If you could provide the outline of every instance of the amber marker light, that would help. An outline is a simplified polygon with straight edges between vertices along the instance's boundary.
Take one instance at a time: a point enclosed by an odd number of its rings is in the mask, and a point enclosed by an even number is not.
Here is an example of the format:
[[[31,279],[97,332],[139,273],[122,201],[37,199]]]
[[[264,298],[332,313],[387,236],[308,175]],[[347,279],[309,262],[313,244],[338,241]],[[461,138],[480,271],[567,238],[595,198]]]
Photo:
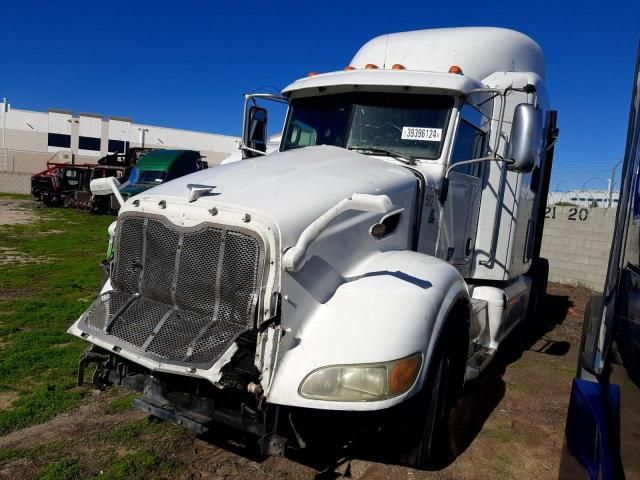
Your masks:
[[[455,65],[451,66],[450,67],[448,73],[457,74],[462,75],[463,73],[462,69],[458,66]]]
[[[392,66],[392,70],[404,70],[407,68],[400,64],[395,64]]]
[[[350,71],[355,70],[355,67],[349,65],[345,67],[344,66],[344,71]]]
[[[406,392],[414,383],[420,369],[422,358],[421,354],[418,354],[396,361],[390,369],[388,388],[388,394],[391,396],[400,394]]]
[[[377,69],[379,68],[377,65],[369,63],[370,64],[365,64],[367,65],[363,68],[370,70]]]
[[[314,71],[312,71],[308,73],[307,76],[310,77],[316,76],[318,73]]]

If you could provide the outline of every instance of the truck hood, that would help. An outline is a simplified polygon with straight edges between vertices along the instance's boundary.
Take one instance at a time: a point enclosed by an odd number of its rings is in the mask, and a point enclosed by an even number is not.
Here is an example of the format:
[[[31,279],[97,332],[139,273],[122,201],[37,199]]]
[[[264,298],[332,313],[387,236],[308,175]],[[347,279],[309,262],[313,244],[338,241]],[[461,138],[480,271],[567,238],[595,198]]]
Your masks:
[[[274,221],[280,231],[282,247],[286,247],[294,244],[305,227],[337,202],[356,193],[387,194],[395,204],[395,199],[406,198],[407,192],[416,189],[416,178],[409,169],[383,160],[331,146],[316,146],[276,153],[262,157],[244,160],[203,170],[157,186],[143,193],[143,197],[151,196],[169,200],[173,198],[186,203],[192,184],[214,186],[212,192],[196,200],[193,205],[210,208],[227,205],[265,216]]]

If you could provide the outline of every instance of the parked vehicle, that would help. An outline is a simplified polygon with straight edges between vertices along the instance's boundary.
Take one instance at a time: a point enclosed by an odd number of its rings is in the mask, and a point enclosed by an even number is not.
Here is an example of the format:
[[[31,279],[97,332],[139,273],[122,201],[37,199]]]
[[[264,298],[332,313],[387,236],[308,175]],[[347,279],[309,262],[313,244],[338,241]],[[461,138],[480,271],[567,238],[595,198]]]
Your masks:
[[[47,169],[32,176],[31,183],[31,193],[33,198],[49,207],[63,206],[69,208],[91,209],[94,213],[100,213],[104,208],[109,206],[108,199],[101,199],[93,200],[89,189],[90,181],[97,178],[115,177],[121,182],[127,181],[131,167],[151,149],[134,147],[128,150],[126,154],[117,153],[108,155],[99,159],[97,164],[83,164],[47,162]]]
[[[619,201],[607,275],[603,292],[591,298],[585,313],[577,373],[573,382],[565,432],[565,442],[559,477],[565,479],[640,479],[640,456],[638,452],[640,428],[640,170],[640,47],[637,57]]]
[[[110,231],[110,277],[96,300],[68,331],[92,344],[80,363],[79,382],[88,363],[98,363],[93,381],[97,386],[123,385],[142,392],[136,407],[199,432],[225,424],[253,438],[263,454],[278,455],[331,442],[339,445],[368,440],[384,449],[394,460],[420,468],[438,467],[452,457],[448,415],[466,380],[476,378],[490,362],[500,344],[519,325],[534,321],[536,308],[545,291],[548,266],[539,254],[556,128],[546,91],[542,51],[532,39],[518,32],[494,28],[463,28],[416,31],[379,36],[363,46],[344,71],[310,75],[284,88],[283,96],[246,94],[242,145],[245,159],[203,171],[161,185],[125,201]],[[268,99],[290,104],[279,152],[267,154],[267,110],[256,104]],[[94,194],[111,194],[116,182],[106,179],[92,182]]]
[[[90,181],[94,165],[87,164],[47,163],[47,169],[41,172],[37,173],[31,177],[31,194],[34,199],[49,207],[61,206],[70,207],[74,201],[76,192],[86,191],[88,195]]]
[[[208,167],[207,162],[203,160],[200,152],[189,150],[153,150],[138,161],[127,185],[120,189],[121,196],[126,199],[166,182]],[[117,212],[119,205],[115,197],[110,196],[110,211]]]
[[[108,155],[100,159],[92,176],[92,180],[98,178],[105,178],[111,176],[116,177],[121,185],[128,185],[129,177],[132,170],[145,155],[155,149],[136,147],[131,147],[124,153],[116,153]],[[91,213],[102,214],[108,213],[117,214],[118,208],[112,209],[112,203],[108,196],[92,196],[88,188],[84,194],[89,197]],[[116,173],[110,173],[115,169]]]

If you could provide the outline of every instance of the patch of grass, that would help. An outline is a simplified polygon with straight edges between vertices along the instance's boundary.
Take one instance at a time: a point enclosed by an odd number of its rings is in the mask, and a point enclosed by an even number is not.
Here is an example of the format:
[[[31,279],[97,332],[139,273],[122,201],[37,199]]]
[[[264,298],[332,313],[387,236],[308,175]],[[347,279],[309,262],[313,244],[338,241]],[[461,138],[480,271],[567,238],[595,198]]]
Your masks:
[[[140,440],[155,436],[164,438],[164,442],[179,438],[188,434],[186,431],[170,423],[158,421],[150,418],[143,418],[143,419],[132,421],[108,430],[104,430],[96,433],[94,439],[100,443],[110,443],[122,446],[137,447],[141,444]]]
[[[0,435],[28,425],[41,422],[75,406],[88,393],[88,389],[74,386],[78,359],[85,346],[84,342],[66,333],[67,328],[82,314],[100,288],[100,262],[104,256],[107,244],[107,227],[115,219],[110,216],[94,216],[76,210],[31,208],[38,219],[35,223],[0,226],[0,247],[14,249],[21,254],[38,259],[37,263],[0,264],[0,311],[4,313],[1,318],[0,338],[6,345],[0,351],[0,391],[9,390],[18,392],[20,397],[10,410],[0,411]]]
[[[112,401],[106,405],[105,410],[105,414],[113,414],[125,411],[131,410],[133,407],[133,401],[137,395],[135,394],[131,394],[121,397],[117,398]]]
[[[172,424],[145,419],[127,422],[104,430],[87,432],[61,441],[42,444],[28,448],[7,449],[0,451],[0,470],[3,465],[19,459],[29,460],[41,467],[40,478],[55,479],[95,478],[100,479],[167,479],[174,478],[180,467],[179,459],[167,460],[175,457],[171,455],[179,446],[186,445],[193,434]]]
[[[96,432],[89,441],[102,447],[115,446],[121,449],[126,448],[132,452],[122,457],[110,459],[99,479],[149,479],[172,478],[179,466],[177,461],[168,461],[169,453],[175,450],[179,445],[183,445],[192,434],[172,424],[144,418],[121,425],[112,429]]]
[[[150,479],[171,478],[174,470],[174,465],[165,459],[157,452],[150,450],[144,450],[132,453],[112,462],[110,467],[98,478],[106,480],[137,480]]]
[[[0,453],[0,464],[12,461],[18,459],[27,459],[36,461],[42,464],[45,464],[53,462],[61,458],[69,444],[69,440],[65,440],[60,442],[55,442],[28,448],[17,448],[1,450]]]
[[[66,458],[49,464],[41,471],[40,480],[73,480],[82,478],[80,472],[80,466],[77,459],[70,458]]]
[[[6,199],[21,200],[32,200],[32,199],[31,195],[27,194],[9,193],[0,192],[0,198]]]

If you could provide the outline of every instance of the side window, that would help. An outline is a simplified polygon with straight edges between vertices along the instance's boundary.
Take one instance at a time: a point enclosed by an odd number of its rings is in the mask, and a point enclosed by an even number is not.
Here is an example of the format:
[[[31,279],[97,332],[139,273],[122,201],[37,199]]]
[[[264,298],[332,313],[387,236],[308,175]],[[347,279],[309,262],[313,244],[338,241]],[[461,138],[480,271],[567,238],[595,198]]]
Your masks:
[[[453,150],[449,164],[454,164],[463,161],[483,157],[485,148],[485,133],[471,123],[464,119],[461,119],[456,136]],[[480,176],[480,163],[465,165],[455,169],[456,172],[476,176]]]
[[[184,158],[176,162],[175,162],[170,171],[168,180],[178,178],[185,175],[193,172],[197,170],[194,159],[192,158]]]
[[[77,186],[79,184],[78,173],[76,170],[66,170],[64,174],[66,181],[67,185],[71,187]]]
[[[292,125],[286,139],[286,148],[297,148],[316,145],[317,141],[317,133],[315,129],[304,123],[296,120]]]

